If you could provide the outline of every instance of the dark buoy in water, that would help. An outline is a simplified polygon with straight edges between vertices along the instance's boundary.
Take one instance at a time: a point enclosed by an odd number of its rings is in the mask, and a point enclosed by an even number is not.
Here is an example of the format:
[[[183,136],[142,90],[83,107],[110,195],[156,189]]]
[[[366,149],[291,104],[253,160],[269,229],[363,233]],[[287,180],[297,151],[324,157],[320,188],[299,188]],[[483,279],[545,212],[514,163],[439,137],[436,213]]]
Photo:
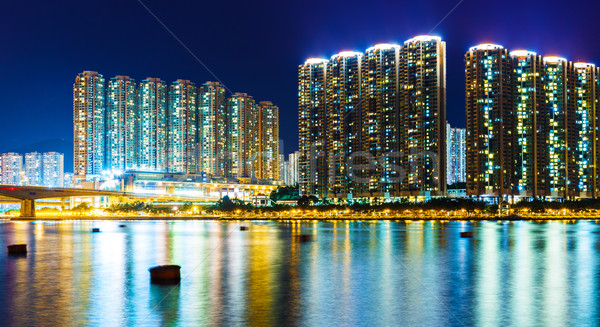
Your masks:
[[[25,244],[15,244],[13,245],[8,245],[7,247],[9,256],[10,255],[20,255],[27,254],[27,245]]]
[[[306,242],[313,241],[314,239],[313,235],[305,234],[301,234],[303,235],[297,235],[296,238],[299,242]]]
[[[123,224],[122,224],[118,226],[122,228],[125,227],[127,226]]]
[[[94,228],[93,227],[92,232],[97,233],[95,232],[100,232],[100,229],[98,228]]]
[[[461,232],[460,235],[461,238],[472,238],[473,236],[473,232]]]
[[[151,283],[164,284],[178,284],[180,281],[180,271],[181,267],[178,265],[160,265],[162,266],[157,266],[149,268],[150,275],[151,279]]]
[[[249,230],[249,227],[245,226],[240,226],[240,231],[244,231]]]

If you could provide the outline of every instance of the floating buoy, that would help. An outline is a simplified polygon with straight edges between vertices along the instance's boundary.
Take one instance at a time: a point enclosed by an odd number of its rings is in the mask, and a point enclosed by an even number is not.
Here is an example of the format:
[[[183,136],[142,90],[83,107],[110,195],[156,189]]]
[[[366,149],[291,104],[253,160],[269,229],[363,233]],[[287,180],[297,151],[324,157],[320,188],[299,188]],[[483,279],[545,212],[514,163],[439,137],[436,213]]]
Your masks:
[[[27,254],[27,245],[25,244],[15,244],[13,245],[8,245],[7,247],[9,256],[10,255],[16,255]]]
[[[97,233],[95,232],[100,232],[100,229],[98,228],[94,228],[93,227],[92,232]]]
[[[171,284],[175,284],[179,283],[180,279],[180,271],[181,267],[178,265],[160,265],[162,266],[157,266],[149,268],[150,275],[152,283]]]
[[[306,242],[313,241],[314,239],[313,235],[305,234],[301,234],[303,235],[297,235],[296,237],[297,241],[302,242]]]
[[[249,227],[245,226],[240,226],[240,231],[250,230],[249,229]]]
[[[461,232],[460,235],[461,238],[472,238],[473,236],[473,232]]]

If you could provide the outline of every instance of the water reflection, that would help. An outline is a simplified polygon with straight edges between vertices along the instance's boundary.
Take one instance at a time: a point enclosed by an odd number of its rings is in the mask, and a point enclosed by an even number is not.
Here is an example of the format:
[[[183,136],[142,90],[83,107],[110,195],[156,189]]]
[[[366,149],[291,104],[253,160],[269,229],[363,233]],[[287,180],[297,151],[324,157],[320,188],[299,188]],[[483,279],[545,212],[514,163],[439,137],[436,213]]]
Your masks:
[[[28,243],[28,256],[12,257],[3,252],[0,256],[0,313],[5,325],[170,325],[289,325],[293,326],[354,325],[386,326],[391,325],[484,325],[588,325],[599,320],[600,273],[599,269],[600,229],[596,222],[449,222],[253,222],[248,231],[240,231],[237,222],[177,221],[113,222],[109,221],[19,222],[3,221],[0,225],[0,247],[18,243]],[[167,263],[182,265],[182,282],[176,286],[152,285],[149,281],[148,267]],[[475,238],[460,238],[460,231],[475,231]],[[298,235],[313,235],[313,241],[302,242]],[[101,233],[91,233],[91,228],[101,228]]]

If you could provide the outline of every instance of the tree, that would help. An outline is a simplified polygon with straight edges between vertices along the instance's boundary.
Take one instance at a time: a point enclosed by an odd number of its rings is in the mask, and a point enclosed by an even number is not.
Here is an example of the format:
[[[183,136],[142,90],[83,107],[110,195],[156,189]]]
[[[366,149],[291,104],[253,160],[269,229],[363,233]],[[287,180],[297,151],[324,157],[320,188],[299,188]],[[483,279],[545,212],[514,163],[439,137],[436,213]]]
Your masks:
[[[223,211],[230,211],[234,210],[235,206],[235,203],[228,197],[230,196],[225,195],[224,197],[220,199],[217,203],[217,209]]]
[[[270,196],[269,196],[272,201],[275,202],[282,199],[295,199],[299,197],[299,189],[298,185],[293,186],[289,185],[284,185],[286,186],[280,186],[271,192]]]
[[[319,200],[315,195],[307,196],[308,195],[303,195],[303,196],[299,198],[297,202],[298,206],[308,206],[318,202]]]

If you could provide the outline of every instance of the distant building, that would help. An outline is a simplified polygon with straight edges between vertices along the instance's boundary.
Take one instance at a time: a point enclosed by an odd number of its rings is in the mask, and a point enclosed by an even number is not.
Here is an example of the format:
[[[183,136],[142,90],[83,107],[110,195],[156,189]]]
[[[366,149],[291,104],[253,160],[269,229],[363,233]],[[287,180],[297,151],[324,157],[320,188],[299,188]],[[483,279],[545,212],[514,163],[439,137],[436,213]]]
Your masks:
[[[168,112],[168,171],[172,173],[196,173],[196,161],[198,148],[197,133],[197,89],[194,83],[188,80],[179,79],[172,83],[169,89]]]
[[[25,154],[24,169],[24,179],[22,180],[22,184],[27,185],[37,186],[41,186],[43,182],[42,154],[36,152],[35,152]]]
[[[138,127],[138,134],[137,165],[139,170],[148,171],[160,171],[165,172],[167,168],[167,84],[159,78],[152,78],[148,77],[139,84],[137,93]]]
[[[2,183],[10,185],[21,185],[22,179],[23,162],[23,158],[20,154],[14,153],[3,153],[2,156]]]
[[[286,181],[288,178],[287,174],[288,170],[288,164],[286,160],[285,162],[285,157],[283,154],[279,154],[278,157],[278,175],[279,173],[280,180],[284,181],[284,184],[287,184]]]
[[[278,169],[281,160],[279,156],[279,107],[268,101],[260,101],[257,107],[258,111],[258,124],[257,137],[256,141],[258,146],[258,151],[256,157],[256,161],[255,174],[258,179],[265,179],[274,181],[283,180]]]
[[[72,188],[73,186],[73,173],[65,173],[63,179],[63,187],[66,188]]]
[[[105,156],[105,95],[104,93],[105,81],[102,75],[97,72],[91,71],[85,71],[77,75],[73,88],[74,132],[74,174],[80,176],[100,174],[104,168]]]
[[[447,148],[447,182],[449,186],[455,183],[461,183],[466,182],[466,142],[465,144],[466,129],[462,128],[454,128],[450,127],[450,124],[447,124],[447,140],[446,144]]]
[[[236,93],[226,100],[225,139],[225,145],[226,151],[223,155],[224,163],[224,173],[225,177],[253,177],[255,169],[255,160],[258,149],[258,110],[254,99],[246,93]]]
[[[200,143],[198,168],[200,172],[204,172],[212,176],[224,176],[225,165],[224,158],[224,154],[226,150],[226,137],[225,133],[226,123],[226,114],[225,109],[226,99],[224,86],[217,82],[206,82],[199,88],[198,95],[198,110],[199,116],[198,125],[199,143]]]
[[[253,97],[245,93],[236,93],[226,100],[225,87],[217,82],[207,82],[198,87],[189,80],[178,79],[169,86],[158,78],[146,78],[137,86],[133,78],[119,75],[110,79],[106,86],[103,76],[93,71],[85,71],[77,75],[73,86],[74,170],[74,183],[104,179],[109,175],[119,175],[127,171],[197,174],[203,173],[211,177],[263,179],[275,181],[279,180],[278,162],[279,108],[268,101],[261,102],[257,105]]]
[[[54,152],[47,152],[42,155],[43,177],[43,181],[42,185],[49,187],[64,187],[64,155],[60,153]]]
[[[284,183],[288,185],[294,185],[298,184],[299,180],[298,179],[298,164],[299,152],[297,151],[289,154],[287,164],[287,172],[285,178]]]
[[[116,76],[109,80],[106,92],[106,160],[107,170],[124,171],[137,168],[137,140],[139,127],[138,122],[138,115],[136,107],[136,85],[134,80],[128,76]]]

